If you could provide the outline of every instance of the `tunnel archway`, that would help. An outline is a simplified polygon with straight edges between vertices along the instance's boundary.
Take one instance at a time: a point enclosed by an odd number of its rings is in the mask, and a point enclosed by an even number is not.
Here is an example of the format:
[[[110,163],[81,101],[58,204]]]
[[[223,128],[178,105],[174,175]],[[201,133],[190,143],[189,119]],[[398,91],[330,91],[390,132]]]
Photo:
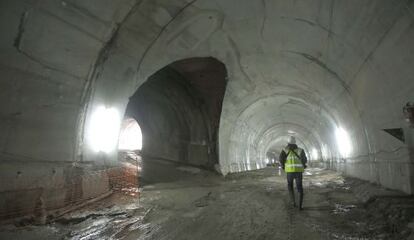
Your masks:
[[[98,79],[94,88],[96,93],[91,103],[106,101],[124,110],[128,100],[120,96],[130,96],[152,74],[172,62],[194,56],[213,56],[225,64],[228,71],[229,81],[224,100],[219,133],[220,143],[219,147],[220,169],[223,174],[246,169],[237,167],[250,161],[252,169],[262,166],[257,150],[261,134],[270,126],[257,128],[260,124],[242,124],[246,119],[240,118],[242,112],[259,99],[275,95],[282,95],[294,98],[301,97],[312,106],[304,111],[318,113],[320,107],[328,112],[333,120],[328,126],[318,126],[319,122],[314,122],[321,132],[318,140],[322,157],[327,166],[353,176],[410,192],[412,184],[402,177],[395,181],[389,181],[393,172],[408,168],[408,147],[380,130],[386,125],[400,126],[402,122],[400,107],[407,102],[410,92],[408,61],[401,62],[402,56],[411,61],[408,49],[412,30],[410,23],[410,7],[390,2],[365,3],[329,2],[319,4],[310,4],[305,1],[283,4],[279,1],[262,7],[260,2],[243,1],[250,11],[233,11],[234,0],[230,0],[219,4],[206,1],[195,1],[188,4],[178,1],[171,1],[171,6],[161,5],[156,2],[147,2],[131,9],[122,25],[99,57],[97,64]],[[349,157],[343,157],[338,151],[334,131],[338,126],[346,130],[355,147]],[[385,85],[393,89],[394,101],[387,101],[382,99]],[[399,149],[403,160],[393,164],[387,156]],[[298,108],[292,116],[307,117]],[[401,33],[401,38],[394,38],[394,31]],[[245,134],[239,134],[239,128],[246,128]],[[157,13],[163,12],[166,18],[159,18]],[[115,86],[117,94],[107,90]],[[408,85],[407,91],[397,87]],[[311,123],[303,128],[313,128]],[[402,176],[412,175],[407,171]],[[251,108],[260,112],[262,108]],[[88,149],[82,149],[86,156]],[[237,151],[245,148],[249,151]],[[356,29],[351,26],[362,26]]]
[[[138,123],[134,118],[126,117],[125,117],[122,123],[119,139],[118,149],[121,150],[140,151],[142,148],[142,144],[143,138],[141,128]]]
[[[126,114],[137,120],[142,128],[142,132],[145,137],[142,147],[143,164],[142,177],[145,182],[161,181],[167,179],[173,173],[175,164],[180,164],[212,169],[219,163],[217,150],[218,142],[218,131],[220,122],[221,108],[226,86],[226,70],[224,64],[213,58],[190,58],[174,62],[161,69],[148,78],[131,97],[126,109]]]

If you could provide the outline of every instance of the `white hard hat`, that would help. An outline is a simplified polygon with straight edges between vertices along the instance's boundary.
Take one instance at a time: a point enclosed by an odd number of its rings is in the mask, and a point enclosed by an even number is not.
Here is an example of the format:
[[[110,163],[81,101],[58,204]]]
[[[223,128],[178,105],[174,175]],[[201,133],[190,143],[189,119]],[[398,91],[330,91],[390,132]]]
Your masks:
[[[288,142],[288,144],[296,144],[296,140],[294,136],[290,136]]]

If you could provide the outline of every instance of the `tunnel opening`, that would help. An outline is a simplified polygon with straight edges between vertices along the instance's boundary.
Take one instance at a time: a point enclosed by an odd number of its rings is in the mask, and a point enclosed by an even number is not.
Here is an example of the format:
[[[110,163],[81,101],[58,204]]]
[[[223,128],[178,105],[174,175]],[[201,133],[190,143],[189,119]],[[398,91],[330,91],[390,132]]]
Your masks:
[[[113,191],[120,192],[127,195],[136,196],[139,194],[139,178],[142,167],[141,151],[143,138],[141,128],[138,123],[134,118],[125,115],[119,132],[118,149],[118,167],[111,168],[109,172],[110,178],[110,184]]]
[[[226,87],[227,75],[224,64],[213,58],[192,58],[174,62],[161,69],[148,78],[131,97],[126,109],[126,115],[130,116],[135,119],[141,126],[143,137],[141,153],[142,159],[142,183],[151,182],[170,181],[178,178],[179,174],[178,166],[184,165],[192,167],[214,170],[219,163],[218,154],[218,134],[222,104]]]
[[[138,123],[135,119],[129,117],[125,117],[122,124],[120,132],[118,148],[119,151],[140,151],[142,148],[142,132],[140,127]]]
[[[276,149],[270,148],[266,153],[266,160],[267,166],[275,166],[277,165],[279,160],[278,157],[278,153],[277,155],[278,150]]]

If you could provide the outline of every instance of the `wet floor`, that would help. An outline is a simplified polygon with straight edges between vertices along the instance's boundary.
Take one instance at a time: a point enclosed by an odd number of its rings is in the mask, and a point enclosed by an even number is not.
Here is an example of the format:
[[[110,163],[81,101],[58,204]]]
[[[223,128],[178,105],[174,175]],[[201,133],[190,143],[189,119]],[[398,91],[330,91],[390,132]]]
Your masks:
[[[267,168],[261,170],[227,176],[226,178],[202,171],[182,171],[188,175],[183,181],[145,185],[139,198],[121,194],[115,194],[109,198],[67,215],[45,226],[26,226],[22,227],[4,226],[0,228],[0,239],[137,239],[142,240],[197,239],[313,239],[409,239],[411,234],[410,223],[414,217],[414,198],[402,194],[382,189],[354,179],[345,179],[335,172],[315,168],[306,170],[304,181],[305,193],[304,212],[292,207],[287,193],[285,175],[276,168]],[[379,193],[382,197],[373,198],[375,193]]]

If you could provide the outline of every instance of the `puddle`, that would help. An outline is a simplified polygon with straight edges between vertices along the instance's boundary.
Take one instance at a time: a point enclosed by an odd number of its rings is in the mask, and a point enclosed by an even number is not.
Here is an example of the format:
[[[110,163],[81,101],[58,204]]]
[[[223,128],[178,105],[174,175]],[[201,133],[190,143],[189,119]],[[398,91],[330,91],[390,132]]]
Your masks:
[[[304,174],[306,176],[312,176],[313,174],[311,172],[305,171]]]
[[[333,233],[331,234],[332,238],[332,239],[345,240],[370,240],[373,238],[369,238],[357,236],[352,236],[348,234],[339,234]]]
[[[333,211],[334,214],[338,214],[347,213],[351,211],[352,209],[356,208],[356,205],[348,205],[338,204],[339,203],[335,204],[335,209]]]
[[[143,225],[143,220],[149,211],[144,212],[144,209],[134,209],[120,213],[112,213],[105,215],[98,216],[94,215],[89,215],[83,222],[73,223],[70,227],[70,231],[65,235],[64,239],[80,240],[99,239],[121,239],[126,236],[129,232],[133,230],[145,229],[148,227]]]

